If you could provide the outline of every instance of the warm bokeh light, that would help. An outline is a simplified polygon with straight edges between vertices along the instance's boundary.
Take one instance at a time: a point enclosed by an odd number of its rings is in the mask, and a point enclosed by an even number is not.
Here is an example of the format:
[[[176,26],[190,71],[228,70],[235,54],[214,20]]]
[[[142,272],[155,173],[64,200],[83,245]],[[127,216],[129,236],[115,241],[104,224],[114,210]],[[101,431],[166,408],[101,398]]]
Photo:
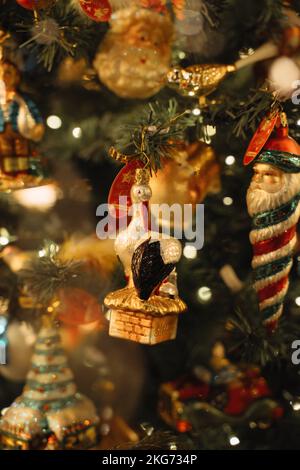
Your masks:
[[[55,115],[51,115],[47,118],[46,122],[49,128],[54,129],[54,130],[59,129],[62,125],[62,121],[60,117]]]
[[[58,197],[59,191],[56,185],[51,183],[49,184],[37,187],[24,189],[16,191],[13,194],[14,197],[19,204],[27,208],[42,211],[46,211],[52,207],[53,207]]]

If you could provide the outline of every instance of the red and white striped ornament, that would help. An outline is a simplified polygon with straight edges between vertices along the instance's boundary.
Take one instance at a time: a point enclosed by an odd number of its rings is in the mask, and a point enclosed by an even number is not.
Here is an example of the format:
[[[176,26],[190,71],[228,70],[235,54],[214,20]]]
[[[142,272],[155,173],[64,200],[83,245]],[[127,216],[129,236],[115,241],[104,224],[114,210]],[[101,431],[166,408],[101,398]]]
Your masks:
[[[112,9],[110,4],[108,0],[79,0],[79,4],[84,13],[91,19],[97,22],[105,22],[109,21],[112,13]]]
[[[297,233],[296,228],[300,215],[300,179],[297,179],[289,199],[277,200],[270,196],[269,208],[251,215],[257,219],[250,234],[250,239],[253,249],[252,267],[254,271],[254,287],[257,293],[259,308],[263,318],[263,322],[270,331],[274,330],[282,313],[284,301],[289,285],[289,274],[292,267],[294,250],[297,243]],[[274,137],[269,138],[260,155],[255,162],[258,166],[263,165],[264,171],[269,172],[268,167],[281,169],[284,173],[284,159],[287,164],[292,159],[294,167],[285,168],[290,173],[300,173],[300,163],[295,162],[300,156],[300,147],[295,140],[288,135],[288,127],[280,125]],[[265,151],[269,157],[263,157]],[[282,192],[284,198],[285,192]]]

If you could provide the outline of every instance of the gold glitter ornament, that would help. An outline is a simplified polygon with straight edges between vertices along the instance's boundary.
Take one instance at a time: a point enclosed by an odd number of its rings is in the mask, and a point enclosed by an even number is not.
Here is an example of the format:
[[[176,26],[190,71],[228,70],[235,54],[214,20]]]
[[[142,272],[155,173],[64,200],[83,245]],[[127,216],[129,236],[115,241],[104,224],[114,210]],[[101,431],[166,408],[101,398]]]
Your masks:
[[[169,85],[174,88],[183,95],[188,96],[205,96],[213,92],[224,78],[230,73],[235,71],[236,69],[234,65],[213,64],[202,64],[198,65],[193,65],[186,68],[175,67],[169,71],[167,77]]]

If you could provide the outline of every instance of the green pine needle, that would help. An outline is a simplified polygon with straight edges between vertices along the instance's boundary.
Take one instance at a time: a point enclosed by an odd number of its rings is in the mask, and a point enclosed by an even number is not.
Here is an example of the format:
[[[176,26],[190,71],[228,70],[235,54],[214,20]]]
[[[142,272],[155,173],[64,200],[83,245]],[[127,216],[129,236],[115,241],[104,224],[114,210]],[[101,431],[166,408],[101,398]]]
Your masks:
[[[149,104],[138,119],[135,118],[121,129],[120,136],[117,140],[117,149],[134,159],[141,160],[148,169],[155,172],[162,167],[162,159],[170,156],[169,149],[177,146],[184,138],[185,132],[188,127],[194,127],[198,118],[187,111],[177,112],[178,106],[176,99],[170,99],[167,105],[156,102]]]
[[[34,260],[29,268],[22,270],[20,274],[20,279],[23,285],[25,285],[28,292],[35,298],[36,302],[41,304],[47,307],[59,289],[72,285],[81,275],[82,269],[82,263],[72,261],[63,263],[50,256],[46,256]]]

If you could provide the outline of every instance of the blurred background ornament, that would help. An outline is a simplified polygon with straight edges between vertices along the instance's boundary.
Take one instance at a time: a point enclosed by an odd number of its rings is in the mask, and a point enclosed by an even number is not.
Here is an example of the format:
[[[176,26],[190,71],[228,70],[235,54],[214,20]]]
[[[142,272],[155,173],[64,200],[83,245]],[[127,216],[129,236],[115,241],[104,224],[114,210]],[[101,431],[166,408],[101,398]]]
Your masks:
[[[94,21],[99,22],[106,22],[110,19],[112,11],[110,3],[108,0],[79,0],[79,4],[81,8],[88,17]]]
[[[221,169],[214,151],[212,147],[201,141],[197,141],[189,144],[184,142],[175,148],[170,150],[170,159],[165,159],[163,169],[159,170],[151,177],[150,184],[152,191],[151,204],[161,204],[165,203],[171,206],[175,203],[179,203],[182,207],[186,204],[192,204],[194,208],[197,203],[201,203],[205,199],[206,195],[218,193],[221,189],[220,173]],[[162,212],[159,216],[159,223],[163,226],[170,226],[170,219],[164,220]],[[187,223],[193,223],[190,219]]]
[[[57,1],[55,0],[16,0],[18,4],[24,8],[32,10],[40,10],[49,8]]]
[[[31,148],[31,141],[38,142],[43,136],[45,130],[42,118],[36,106],[31,99],[19,92],[19,87],[21,79],[21,75],[16,65],[6,60],[0,61],[0,176],[0,191],[6,191],[39,185],[44,182],[44,174],[40,159],[36,155]]]
[[[284,410],[278,401],[273,398],[267,383],[257,366],[249,364],[240,364],[236,365],[230,362],[226,356],[224,347],[222,343],[216,342],[212,349],[209,367],[196,366],[192,374],[177,379],[171,382],[163,383],[160,388],[159,401],[159,412],[162,419],[171,427],[181,433],[192,432],[197,432],[210,426],[215,426],[225,422],[231,425],[244,425],[249,426],[252,422],[254,427],[264,429],[271,426],[277,419],[282,417]]]
[[[67,325],[75,326],[87,324],[95,322],[103,322],[104,318],[98,300],[93,296],[82,289],[78,288],[65,288],[57,292],[57,297],[50,308],[53,308],[56,313],[57,318]]]
[[[138,98],[142,99],[150,97],[157,93],[166,84],[166,75],[169,68],[171,57],[171,44],[173,36],[173,26],[169,16],[160,14],[150,10],[134,7],[118,10],[113,16],[110,23],[110,28],[101,44],[94,60],[94,66],[102,82],[115,94],[123,98]]]
[[[58,69],[57,78],[59,85],[66,87],[72,84],[77,84],[82,85],[85,89],[90,90],[98,91],[101,89],[101,85],[99,83],[96,72],[89,64],[86,58],[83,57],[76,59],[72,57],[68,56],[60,62]]]

